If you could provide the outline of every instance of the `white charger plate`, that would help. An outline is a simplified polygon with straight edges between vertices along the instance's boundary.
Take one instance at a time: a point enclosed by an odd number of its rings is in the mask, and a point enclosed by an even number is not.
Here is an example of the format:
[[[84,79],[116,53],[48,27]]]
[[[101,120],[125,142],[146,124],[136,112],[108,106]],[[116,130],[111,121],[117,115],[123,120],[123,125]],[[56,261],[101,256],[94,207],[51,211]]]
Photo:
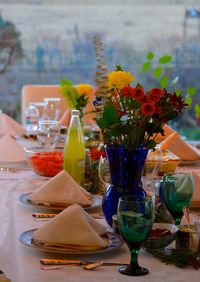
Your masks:
[[[111,232],[107,232],[107,236],[109,240],[109,246],[103,249],[98,250],[94,251],[84,251],[72,250],[66,249],[62,247],[50,246],[38,245],[33,242],[32,237],[33,233],[38,229],[31,229],[20,234],[19,239],[19,241],[23,244],[27,246],[36,248],[41,251],[45,252],[58,253],[69,254],[74,255],[99,254],[104,253],[111,252],[120,248],[123,244],[123,242],[119,235],[116,234]]]
[[[53,205],[35,204],[34,204],[29,201],[28,200],[29,196],[33,193],[24,193],[26,194],[21,194],[19,197],[19,201],[24,204],[34,207],[36,207],[41,209],[50,210],[56,210],[61,211],[65,209],[67,207],[56,205],[55,206]],[[102,197],[98,195],[93,195],[92,202],[91,206],[82,208],[86,211],[91,212],[96,209],[100,208],[102,204]]]

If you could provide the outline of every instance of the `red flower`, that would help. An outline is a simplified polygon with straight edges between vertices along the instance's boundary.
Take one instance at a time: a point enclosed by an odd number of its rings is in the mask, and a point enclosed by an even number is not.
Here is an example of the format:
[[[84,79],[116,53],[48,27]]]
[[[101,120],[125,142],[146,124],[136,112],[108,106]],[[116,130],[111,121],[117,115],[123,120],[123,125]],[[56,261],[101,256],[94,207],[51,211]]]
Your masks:
[[[101,157],[101,153],[97,148],[93,148],[91,149],[90,150],[90,155],[92,160],[96,160],[100,158]]]
[[[153,88],[148,92],[147,97],[148,101],[151,102],[155,102],[155,103],[160,101],[160,98],[164,95],[165,91],[165,90],[158,88]]]
[[[147,100],[147,95],[145,95],[138,101],[141,105],[145,103],[149,103],[148,98]]]
[[[102,157],[106,157],[106,155],[105,150],[101,151],[97,149],[99,148],[93,148],[91,149],[90,150],[90,156],[92,160],[98,160],[102,155]]]
[[[132,94],[132,92],[133,88],[129,86],[125,86],[122,90],[122,95],[126,97],[130,97]]]
[[[119,112],[117,113],[119,118],[121,118],[124,114],[125,116],[125,112],[121,111],[117,111]]]
[[[155,105],[152,103],[144,103],[141,108],[141,112],[145,115],[147,116],[151,116],[155,113],[156,109]]]
[[[136,88],[132,88],[131,95],[131,97],[137,99],[135,100],[139,101],[143,98],[145,94],[143,89],[140,87],[134,87]]]
[[[186,103],[184,103],[183,97],[181,95],[179,96],[176,95],[176,93],[171,94],[173,95],[169,95],[169,101],[177,111],[181,112],[182,109],[187,107],[189,105]]]
[[[102,151],[101,152],[101,156],[105,158],[106,158],[106,151],[104,150]]]
[[[155,113],[157,114],[161,114],[162,112],[161,108],[156,104],[155,105]]]

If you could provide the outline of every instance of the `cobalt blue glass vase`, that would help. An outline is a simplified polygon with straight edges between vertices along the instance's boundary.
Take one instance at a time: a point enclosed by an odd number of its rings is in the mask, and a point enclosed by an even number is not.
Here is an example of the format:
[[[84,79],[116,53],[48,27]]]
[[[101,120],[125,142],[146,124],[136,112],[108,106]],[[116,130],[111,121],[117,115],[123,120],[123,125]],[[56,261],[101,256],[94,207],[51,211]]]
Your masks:
[[[102,205],[103,212],[106,220],[109,225],[112,226],[112,216],[117,213],[117,209],[119,198],[123,196],[127,196],[131,195],[136,196],[146,196],[146,192],[143,190],[142,185],[141,179],[146,158],[149,150],[141,146],[134,148],[130,149],[126,149],[124,145],[120,145],[118,146],[106,146],[105,148],[108,160],[110,173],[111,185],[107,189],[104,195]]]

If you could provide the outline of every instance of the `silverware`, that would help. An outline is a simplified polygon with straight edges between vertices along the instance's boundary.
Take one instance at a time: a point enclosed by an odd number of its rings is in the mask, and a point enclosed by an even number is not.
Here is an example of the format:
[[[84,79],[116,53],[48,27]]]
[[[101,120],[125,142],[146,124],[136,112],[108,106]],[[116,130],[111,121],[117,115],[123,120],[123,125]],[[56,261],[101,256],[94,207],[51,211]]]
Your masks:
[[[91,264],[100,263],[100,262],[95,261],[71,260],[67,260],[48,259],[41,259],[40,262],[43,265],[52,265],[56,266],[69,265],[86,265],[84,266]],[[101,261],[101,266],[102,265],[106,266],[121,265],[128,265],[121,262],[107,262]]]
[[[36,221],[46,221],[56,216],[57,214],[50,213],[52,214],[46,213],[33,213],[32,215]],[[94,213],[96,214],[90,214],[93,218],[97,219],[101,219],[103,216],[100,214]]]
[[[82,265],[83,267],[83,269],[88,270],[92,270],[98,267],[103,265],[103,261],[99,261],[99,262],[92,263],[90,264]],[[41,267],[42,270],[50,270],[61,269],[67,266],[68,265],[59,265],[55,266],[50,266],[44,267],[46,266]],[[77,265],[75,264],[70,264],[73,265]]]
[[[83,266],[83,269],[88,270],[92,270],[98,267],[103,265],[104,262],[102,261],[98,261],[100,262],[91,263],[93,264],[88,264]]]

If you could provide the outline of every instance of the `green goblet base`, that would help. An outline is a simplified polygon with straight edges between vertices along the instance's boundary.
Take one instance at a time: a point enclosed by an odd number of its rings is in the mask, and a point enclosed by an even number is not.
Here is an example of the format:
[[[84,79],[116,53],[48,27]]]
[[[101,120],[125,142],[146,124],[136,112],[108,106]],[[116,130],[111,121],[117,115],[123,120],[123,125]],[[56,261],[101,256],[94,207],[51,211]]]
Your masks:
[[[149,273],[148,269],[138,266],[134,268],[130,268],[132,267],[129,265],[127,266],[122,266],[119,270],[120,273],[125,275],[132,276],[141,276],[145,275]]]

